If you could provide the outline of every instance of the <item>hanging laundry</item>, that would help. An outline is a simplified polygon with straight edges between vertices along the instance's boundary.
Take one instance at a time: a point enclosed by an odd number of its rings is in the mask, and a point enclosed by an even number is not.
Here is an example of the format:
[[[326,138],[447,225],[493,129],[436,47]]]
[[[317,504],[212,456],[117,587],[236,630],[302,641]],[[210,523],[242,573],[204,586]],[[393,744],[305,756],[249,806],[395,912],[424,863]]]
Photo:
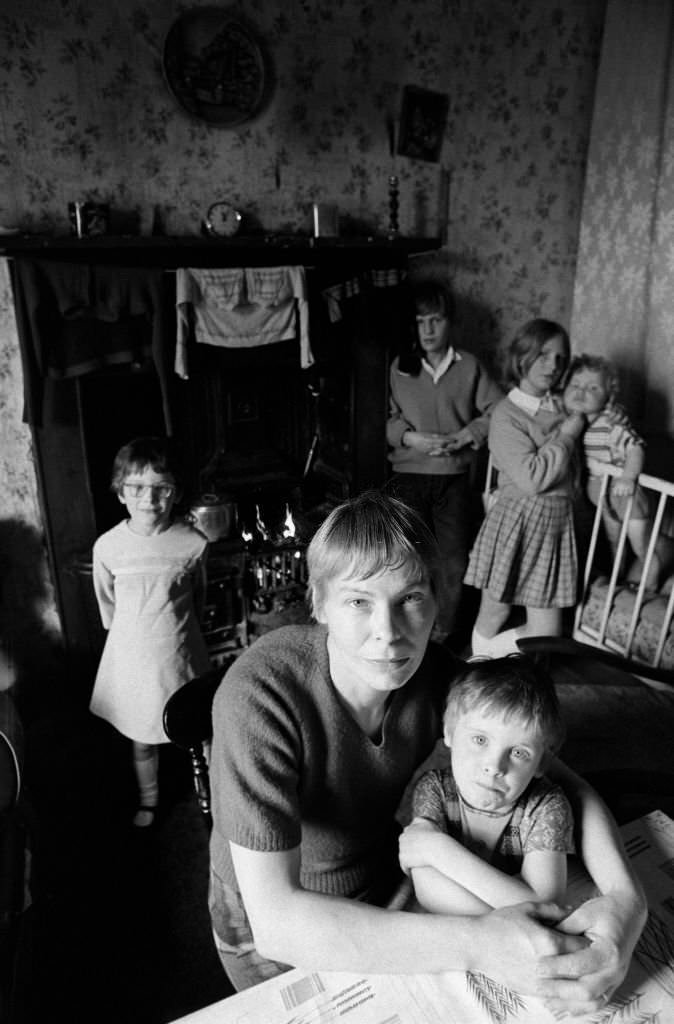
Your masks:
[[[191,342],[226,348],[258,347],[297,337],[300,345],[300,362],[303,369],[311,366],[314,360],[310,344],[306,277],[303,266],[279,267],[201,269],[195,268],[179,268],[176,273],[177,330],[175,372],[184,379],[189,377],[188,355]]]
[[[163,287],[163,275],[160,269],[106,266],[17,258],[15,262],[15,292],[17,320],[24,376],[24,421],[38,425],[42,423],[42,406],[45,378],[60,379],[75,377],[114,365],[153,362],[159,378],[167,435],[172,433],[170,385],[173,356],[171,313]]]
[[[341,280],[323,289],[321,293],[326,303],[330,322],[335,323],[342,319],[342,305],[345,301],[373,288],[395,288],[406,280],[406,271],[400,268],[388,268],[369,270],[349,278]]]

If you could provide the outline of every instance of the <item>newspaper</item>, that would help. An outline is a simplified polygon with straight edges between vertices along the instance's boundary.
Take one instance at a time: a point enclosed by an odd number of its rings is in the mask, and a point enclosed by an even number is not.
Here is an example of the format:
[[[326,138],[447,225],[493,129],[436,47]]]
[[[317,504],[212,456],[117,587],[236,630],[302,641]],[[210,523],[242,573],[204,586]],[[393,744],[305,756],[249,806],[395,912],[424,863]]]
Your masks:
[[[294,970],[187,1016],[173,1024],[338,1024],[447,1024],[558,1024],[561,1017],[552,1015],[537,998],[518,993],[480,973],[459,971],[438,975],[366,975]],[[674,1024],[674,821],[658,810],[621,828],[624,845],[644,886],[649,904],[649,919],[638,944],[626,980],[604,1008],[586,1017],[563,1018],[575,1024]],[[593,894],[587,877],[577,872],[570,881],[569,896],[575,903]]]

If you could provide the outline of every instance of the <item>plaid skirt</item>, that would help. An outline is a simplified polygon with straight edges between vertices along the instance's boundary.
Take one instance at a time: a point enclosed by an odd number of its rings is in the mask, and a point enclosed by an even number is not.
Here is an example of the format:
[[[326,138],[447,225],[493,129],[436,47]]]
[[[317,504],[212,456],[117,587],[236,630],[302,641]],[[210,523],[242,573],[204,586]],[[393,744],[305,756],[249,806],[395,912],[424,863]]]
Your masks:
[[[471,551],[464,583],[487,591],[492,599],[502,603],[534,608],[572,607],[577,601],[577,552],[573,526],[571,499],[562,495],[499,495],[484,521]]]

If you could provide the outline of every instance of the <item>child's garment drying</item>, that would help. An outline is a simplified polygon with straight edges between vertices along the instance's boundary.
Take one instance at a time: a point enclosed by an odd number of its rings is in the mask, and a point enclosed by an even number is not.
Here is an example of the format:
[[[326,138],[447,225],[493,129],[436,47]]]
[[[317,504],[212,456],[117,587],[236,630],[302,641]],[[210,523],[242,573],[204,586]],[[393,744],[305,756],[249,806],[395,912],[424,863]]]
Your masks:
[[[304,267],[285,267],[197,269],[193,268],[178,268],[176,275],[176,299],[178,318],[175,371],[183,380],[189,377],[189,346],[192,341],[224,348],[258,347],[298,337],[300,345],[300,363],[305,369],[314,363],[309,340],[307,291]]]

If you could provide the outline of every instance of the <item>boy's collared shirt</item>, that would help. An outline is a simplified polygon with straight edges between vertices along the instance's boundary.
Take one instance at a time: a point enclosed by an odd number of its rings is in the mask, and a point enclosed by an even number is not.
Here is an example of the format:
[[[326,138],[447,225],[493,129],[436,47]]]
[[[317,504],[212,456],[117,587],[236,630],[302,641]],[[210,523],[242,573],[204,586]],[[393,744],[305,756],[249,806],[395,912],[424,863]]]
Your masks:
[[[453,363],[461,360],[461,355],[450,345],[445,355],[436,368],[435,368],[423,357],[421,361],[423,369],[432,377],[434,383],[438,382],[451,366]]]

